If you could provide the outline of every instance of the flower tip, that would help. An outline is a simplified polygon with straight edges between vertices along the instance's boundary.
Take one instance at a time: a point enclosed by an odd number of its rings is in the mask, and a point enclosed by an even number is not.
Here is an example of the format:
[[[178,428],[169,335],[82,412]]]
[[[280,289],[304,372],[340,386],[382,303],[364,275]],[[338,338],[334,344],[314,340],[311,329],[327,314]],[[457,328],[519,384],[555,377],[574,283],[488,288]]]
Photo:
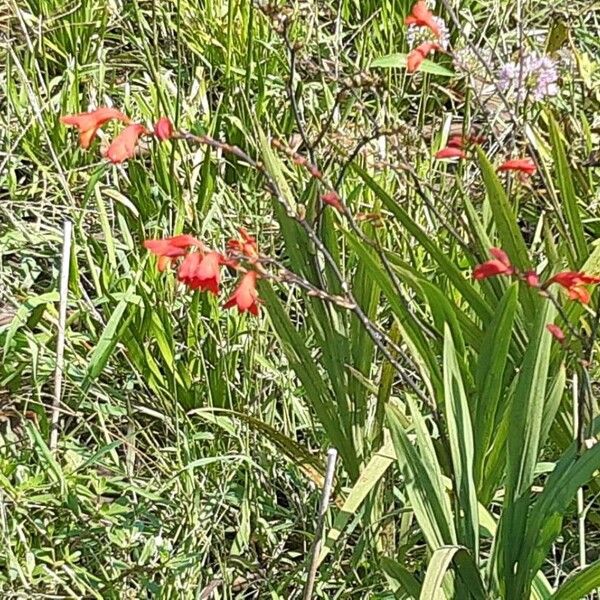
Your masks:
[[[566,336],[563,330],[557,325],[551,323],[546,325],[546,328],[557,341],[561,344],[565,343]]]
[[[520,172],[527,175],[532,175],[536,172],[537,168],[534,162],[529,158],[522,158],[520,159],[511,159],[506,161],[499,166],[497,170],[501,172],[506,171],[515,171]]]
[[[406,70],[410,73],[415,72],[430,53],[434,52],[439,49],[438,44],[431,42],[424,42],[411,51],[407,56],[406,63]]]
[[[434,154],[434,158],[439,160],[452,159],[456,158],[459,159],[463,159],[467,157],[465,151],[458,147],[448,145],[440,150]]]
[[[499,275],[505,275],[509,276],[514,274],[515,270],[511,264],[508,256],[502,249],[493,247],[488,250],[493,259],[475,266],[473,270],[473,275],[474,279],[479,280]]]
[[[321,200],[326,204],[333,207],[341,213],[345,212],[344,211],[344,207],[341,200],[340,196],[333,190],[321,195]]]
[[[531,287],[538,288],[540,287],[540,280],[538,274],[533,271],[528,271],[523,274],[523,279],[525,283]]]
[[[133,123],[125,128],[112,142],[106,150],[105,157],[114,164],[118,164],[135,156],[138,141],[140,136],[146,133],[146,129],[142,124]]]
[[[164,141],[169,139],[173,136],[174,130],[173,124],[169,118],[165,117],[160,117],[154,126],[154,134],[160,141]]]

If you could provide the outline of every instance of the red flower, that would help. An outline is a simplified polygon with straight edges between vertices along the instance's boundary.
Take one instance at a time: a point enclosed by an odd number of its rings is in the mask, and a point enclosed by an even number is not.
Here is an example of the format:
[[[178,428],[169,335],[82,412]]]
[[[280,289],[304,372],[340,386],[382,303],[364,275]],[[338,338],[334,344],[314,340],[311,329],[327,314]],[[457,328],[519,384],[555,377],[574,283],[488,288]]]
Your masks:
[[[427,55],[440,48],[437,44],[429,42],[424,42],[411,51],[408,55],[406,65],[407,72],[411,73],[417,70],[420,66],[422,62],[426,59]]]
[[[566,338],[565,334],[562,329],[558,326],[554,324],[546,324],[546,328],[556,339],[559,343],[563,344]]]
[[[85,149],[89,148],[94,137],[95,137],[97,130],[107,122],[114,119],[127,123],[131,120],[121,112],[113,108],[105,107],[101,107],[93,111],[62,116],[59,121],[66,125],[74,126],[79,129],[81,147]]]
[[[447,146],[455,148],[463,148],[468,145],[477,145],[482,143],[486,140],[483,136],[471,135],[466,136],[458,135],[452,135],[447,142]]]
[[[124,129],[112,142],[108,148],[105,155],[110,161],[116,164],[121,163],[126,160],[134,157],[136,148],[139,137],[147,131],[142,124],[131,124]]]
[[[407,25],[426,26],[438,37],[442,34],[439,26],[435,20],[434,16],[428,8],[425,0],[420,0],[413,5],[413,6],[410,14],[405,18],[405,24]]]
[[[448,139],[447,146],[450,147],[459,148],[463,148],[465,144],[465,140],[463,136],[461,135],[453,135]]]
[[[518,171],[524,173],[528,175],[533,175],[537,169],[537,168],[533,161],[529,158],[523,158],[521,159],[512,159],[504,162],[498,169],[498,171]]]
[[[174,130],[172,122],[166,117],[162,117],[154,124],[154,135],[161,141],[163,141],[171,138],[173,134]]]
[[[600,277],[588,275],[582,272],[566,271],[555,274],[547,283],[546,286],[556,282],[568,291],[569,298],[579,301],[585,304],[589,303],[590,299],[590,294],[585,285],[596,284],[600,283]]]
[[[462,159],[466,158],[466,152],[459,147],[450,146],[450,142],[449,145],[435,153],[434,157],[439,160],[457,158]]]
[[[344,213],[344,207],[341,200],[340,196],[333,190],[321,195],[321,200],[326,204],[333,207],[341,213]]]
[[[230,308],[236,305],[240,313],[249,312],[256,316],[259,314],[259,300],[256,288],[257,273],[254,271],[248,271],[242,278],[238,286],[224,305],[224,308]]]
[[[162,272],[171,261],[173,259],[185,255],[190,246],[195,246],[203,248],[203,244],[193,236],[187,234],[183,234],[172,237],[155,240],[144,240],[144,247],[157,256],[158,260],[157,264],[158,270]]]
[[[219,292],[220,276],[220,266],[222,263],[222,256],[217,252],[210,252],[204,255],[199,252],[191,252],[185,258],[181,264],[176,277],[183,283],[192,289],[199,289],[203,291],[209,291],[217,296]]]
[[[144,247],[153,253],[158,256],[176,257],[184,255],[189,247],[194,246],[203,248],[203,243],[193,236],[186,234],[182,234],[162,239],[150,240],[144,240]]]
[[[246,258],[254,258],[258,257],[257,244],[256,240],[243,228],[238,229],[242,239],[230,239],[227,243],[228,250],[243,254]]]
[[[540,282],[539,277],[534,271],[528,271],[524,273],[523,274],[523,281],[528,285],[531,287],[536,287],[536,288],[540,286]]]
[[[492,276],[503,275],[511,275],[515,272],[508,257],[504,251],[498,248],[491,248],[490,253],[494,258],[491,260],[476,266],[473,270],[473,277],[477,280],[485,279]]]

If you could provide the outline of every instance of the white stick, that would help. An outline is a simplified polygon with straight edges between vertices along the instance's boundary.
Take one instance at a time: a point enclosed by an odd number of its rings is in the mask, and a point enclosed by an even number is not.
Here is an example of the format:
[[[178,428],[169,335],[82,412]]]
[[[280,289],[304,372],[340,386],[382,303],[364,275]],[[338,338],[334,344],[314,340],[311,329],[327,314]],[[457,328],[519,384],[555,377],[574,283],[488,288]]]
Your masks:
[[[56,354],[56,362],[54,382],[54,391],[52,411],[52,426],[50,440],[50,449],[55,451],[58,441],[58,424],[62,394],[62,385],[64,362],[65,332],[70,260],[72,229],[72,223],[66,219],[63,225],[63,240],[62,255],[60,273],[60,292],[57,341]]]
[[[311,600],[318,566],[318,558],[322,543],[322,535],[324,523],[324,519],[329,505],[333,482],[337,452],[336,448],[329,448],[327,455],[327,460],[325,477],[323,485],[315,534],[315,538],[311,552],[311,558],[307,581],[304,593],[303,600]]]

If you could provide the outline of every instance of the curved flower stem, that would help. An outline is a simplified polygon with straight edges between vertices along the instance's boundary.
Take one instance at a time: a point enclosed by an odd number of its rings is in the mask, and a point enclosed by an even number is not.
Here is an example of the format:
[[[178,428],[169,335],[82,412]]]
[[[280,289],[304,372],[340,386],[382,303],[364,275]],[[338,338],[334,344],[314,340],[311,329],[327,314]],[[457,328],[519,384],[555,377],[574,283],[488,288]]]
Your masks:
[[[308,237],[322,256],[337,279],[343,292],[347,299],[352,311],[358,319],[376,346],[386,358],[394,367],[405,383],[421,401],[425,403],[438,418],[439,416],[435,401],[427,396],[414,379],[391,353],[386,345],[389,341],[388,336],[378,328],[368,317],[355,299],[351,288],[341,272],[335,260],[304,215],[296,213],[292,208],[275,180],[261,162],[254,159],[238,147],[225,142],[221,142],[207,135],[196,135],[188,132],[180,131],[173,135],[173,139],[180,139],[193,143],[205,145],[232,154],[261,173],[265,179],[267,189],[285,210],[287,215],[294,219],[305,231]],[[401,357],[413,366],[413,362],[400,347],[394,344],[394,349]]]

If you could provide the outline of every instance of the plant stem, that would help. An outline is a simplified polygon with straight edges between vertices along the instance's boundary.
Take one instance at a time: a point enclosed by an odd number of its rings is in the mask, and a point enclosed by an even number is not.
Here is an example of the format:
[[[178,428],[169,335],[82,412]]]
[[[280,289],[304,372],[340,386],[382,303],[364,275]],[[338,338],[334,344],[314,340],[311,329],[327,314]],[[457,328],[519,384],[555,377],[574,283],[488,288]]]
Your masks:
[[[51,452],[56,449],[58,441],[58,424],[62,391],[62,385],[64,362],[65,332],[67,302],[72,230],[72,223],[66,219],[63,225],[63,238],[62,255],[60,273],[60,292],[57,341],[55,374],[54,379],[54,392],[52,410],[50,445]]]

